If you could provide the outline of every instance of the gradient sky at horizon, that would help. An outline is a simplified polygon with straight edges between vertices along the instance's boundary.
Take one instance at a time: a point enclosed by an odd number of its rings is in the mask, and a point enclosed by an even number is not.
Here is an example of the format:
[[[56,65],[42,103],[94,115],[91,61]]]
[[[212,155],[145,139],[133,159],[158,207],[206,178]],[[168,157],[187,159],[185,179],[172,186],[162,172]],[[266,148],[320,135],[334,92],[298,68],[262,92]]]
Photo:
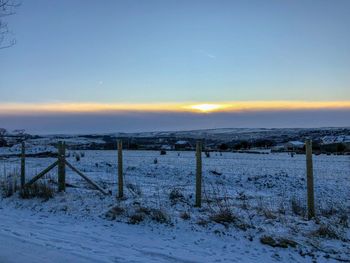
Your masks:
[[[23,0],[16,15],[6,18],[17,42],[15,46],[0,51],[0,104],[55,104],[60,103],[131,104],[188,103],[209,103],[253,101],[305,101],[318,102],[350,101],[350,1],[343,0],[331,1],[276,1],[169,1],[63,1]],[[350,125],[346,116],[350,108],[343,109],[340,115],[336,110],[326,108],[309,114],[311,119],[316,114],[320,115],[319,126]],[[235,120],[245,117],[246,112],[225,114],[220,117],[220,126],[232,127],[239,124],[252,127],[257,120],[262,126],[261,115],[257,109],[256,117],[246,124]],[[18,115],[19,122],[9,121],[8,115],[0,113],[1,126],[33,130],[33,120]],[[266,126],[281,126],[287,116],[291,124],[299,115],[303,110],[293,115],[293,111],[282,117],[284,111],[268,114],[270,120],[266,122]],[[85,121],[81,126],[86,131],[87,123],[97,119],[81,115],[76,115],[77,123]],[[195,122],[187,121],[184,129],[197,128]],[[207,121],[207,126],[213,128],[213,115]],[[199,115],[189,114],[185,118],[194,120]],[[306,127],[310,126],[310,120],[297,124]],[[172,124],[156,128],[164,130],[176,125]],[[118,130],[118,125],[112,125],[104,128]],[[120,116],[118,112],[110,122],[117,121]],[[129,128],[124,126],[124,131],[134,131],[131,124]],[[177,122],[181,121],[182,112],[175,118]],[[47,116],[46,122],[57,128]],[[126,112],[122,118],[133,117]],[[205,120],[199,127],[205,128]],[[150,130],[146,124],[145,129]]]

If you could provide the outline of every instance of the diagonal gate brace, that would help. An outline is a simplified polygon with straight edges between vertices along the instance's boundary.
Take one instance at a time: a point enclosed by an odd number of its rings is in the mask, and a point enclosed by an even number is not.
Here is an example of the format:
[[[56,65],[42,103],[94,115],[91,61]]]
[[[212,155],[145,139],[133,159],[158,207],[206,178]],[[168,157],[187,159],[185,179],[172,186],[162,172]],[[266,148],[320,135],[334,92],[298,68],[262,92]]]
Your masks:
[[[29,186],[31,185],[42,177],[54,168],[58,163],[58,161],[55,161],[54,163],[49,166],[41,172],[34,177],[28,182],[24,185],[24,187]]]
[[[107,192],[102,188],[90,179],[80,171],[77,169],[67,161],[65,159],[65,164],[72,170],[79,175],[95,188],[97,190],[98,190],[105,195],[109,195],[109,193]]]

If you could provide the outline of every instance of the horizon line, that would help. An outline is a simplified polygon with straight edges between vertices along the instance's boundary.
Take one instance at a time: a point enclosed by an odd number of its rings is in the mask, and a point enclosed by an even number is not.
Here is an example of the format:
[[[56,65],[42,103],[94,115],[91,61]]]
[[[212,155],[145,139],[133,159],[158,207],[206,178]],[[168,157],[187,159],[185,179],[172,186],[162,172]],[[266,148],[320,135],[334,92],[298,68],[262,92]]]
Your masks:
[[[215,102],[175,102],[153,103],[109,103],[87,102],[55,102],[49,103],[45,102],[39,103],[0,103],[0,115],[23,115],[70,114],[127,113],[137,112],[154,113],[188,113],[199,114],[222,113],[256,112],[271,111],[291,111],[314,110],[350,110],[350,101],[346,100],[340,101],[305,101],[299,100],[295,101],[281,100],[273,100],[271,101],[237,101]]]

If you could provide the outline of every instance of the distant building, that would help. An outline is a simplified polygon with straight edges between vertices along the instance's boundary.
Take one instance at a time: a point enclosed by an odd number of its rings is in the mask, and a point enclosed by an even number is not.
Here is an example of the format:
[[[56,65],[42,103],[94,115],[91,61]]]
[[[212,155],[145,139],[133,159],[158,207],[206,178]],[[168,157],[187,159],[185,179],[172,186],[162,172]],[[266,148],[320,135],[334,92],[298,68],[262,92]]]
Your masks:
[[[271,147],[271,151],[274,152],[283,152],[285,150],[285,146],[283,145],[278,145]]]
[[[174,148],[172,146],[168,145],[163,145],[159,148],[162,150],[171,150]]]
[[[323,136],[325,137],[321,138],[322,144],[326,144],[343,143],[350,143],[350,136],[345,135],[342,135],[338,136]]]
[[[180,140],[176,142],[174,146],[175,146],[175,150],[188,150],[192,149],[192,145],[187,141],[183,140]]]
[[[325,136],[322,138],[321,139],[321,149],[322,151],[331,152],[346,152],[350,151],[350,136],[345,135],[341,135],[339,136]]]
[[[296,151],[303,150],[305,144],[303,143],[305,142],[297,141],[291,141],[287,142],[284,146],[285,150],[290,151]]]

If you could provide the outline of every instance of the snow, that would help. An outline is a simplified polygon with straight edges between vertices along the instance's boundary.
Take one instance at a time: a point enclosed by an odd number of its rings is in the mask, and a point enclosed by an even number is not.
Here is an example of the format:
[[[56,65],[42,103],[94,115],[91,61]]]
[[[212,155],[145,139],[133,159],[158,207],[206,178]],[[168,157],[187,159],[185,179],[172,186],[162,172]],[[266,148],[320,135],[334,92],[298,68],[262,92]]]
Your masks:
[[[302,207],[306,205],[305,155],[291,156],[285,153],[254,154],[242,153],[211,153],[210,159],[203,156],[203,208],[194,208],[195,162],[195,152],[168,151],[166,155],[160,155],[158,151],[124,151],[125,200],[117,200],[117,151],[84,151],[79,162],[73,156],[82,152],[68,151],[67,160],[104,188],[112,192],[113,196],[104,196],[92,189],[77,175],[67,168],[67,182],[78,188],[67,188],[66,193],[56,193],[54,198],[44,201],[40,199],[22,199],[16,194],[12,197],[0,199],[0,262],[44,262],[48,259],[52,262],[256,262],[312,262],[332,262],[333,258],[350,261],[350,228],[339,224],[342,213],[350,215],[350,156],[331,156],[323,155],[313,156],[314,164],[316,211],[319,215],[318,220],[310,221],[293,213],[291,205],[293,200],[299,201]],[[129,224],[131,215],[141,207],[145,209],[165,211],[170,221],[162,225],[147,215],[139,225]],[[260,243],[260,237],[265,235],[280,238],[287,238],[299,243],[296,248],[274,248]],[[26,169],[28,179],[56,160],[53,158],[27,158]],[[237,219],[233,224],[217,224],[209,218],[227,203]],[[0,161],[0,180],[19,169],[19,158],[11,157]],[[338,239],[315,236],[315,231],[322,225],[328,225],[339,235]],[[124,212],[112,218],[106,215],[115,207],[122,208]],[[175,188],[184,195],[177,200],[169,200],[170,194]],[[57,170],[53,170],[50,174],[41,180],[57,180]],[[185,220],[180,217],[183,212],[190,214],[190,219]]]
[[[303,146],[304,146],[304,142],[296,141],[290,141],[286,144],[298,147]]]
[[[188,141],[180,140],[175,143],[177,145],[184,145],[188,144]]]
[[[325,144],[342,143],[350,143],[350,136],[343,135],[341,136],[324,136],[322,139],[322,143]]]
[[[125,224],[115,224],[100,220],[81,220],[77,221],[67,216],[59,216],[51,217],[36,215],[28,212],[5,209],[0,212],[0,263],[21,262],[33,263],[40,262],[127,262],[259,262],[257,261],[268,262],[272,259],[269,254],[274,255],[272,249],[265,248],[255,249],[256,242],[252,242],[240,237],[226,237],[216,236],[212,234],[208,237],[207,233],[195,232],[184,232],[178,229],[170,229],[162,226],[158,229],[140,226],[133,226]],[[293,256],[283,252],[281,256],[293,261]]]

